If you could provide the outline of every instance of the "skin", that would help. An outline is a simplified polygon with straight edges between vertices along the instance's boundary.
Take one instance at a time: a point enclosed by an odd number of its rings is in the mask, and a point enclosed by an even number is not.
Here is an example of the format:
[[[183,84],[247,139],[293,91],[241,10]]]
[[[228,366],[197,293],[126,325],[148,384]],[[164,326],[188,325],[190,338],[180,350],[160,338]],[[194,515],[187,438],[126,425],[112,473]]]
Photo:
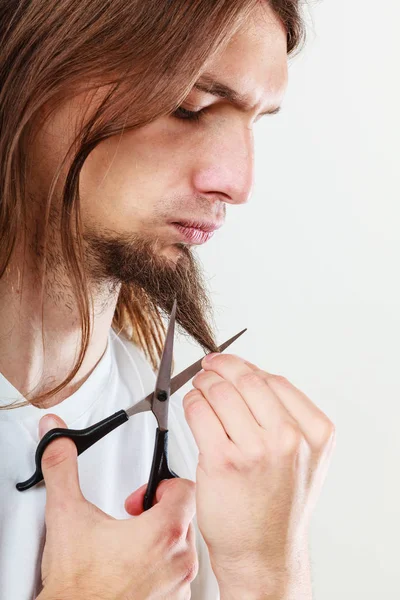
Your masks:
[[[46,486],[46,539],[41,568],[43,589],[37,600],[144,600],[161,600],[165,598],[176,600],[187,600],[190,596],[190,584],[197,572],[198,564],[195,546],[195,531],[191,522],[195,512],[194,483],[185,479],[162,482],[156,492],[156,504],[149,510],[137,517],[124,520],[113,518],[85,499],[79,485],[77,455],[75,445],[68,438],[49,445],[42,459],[42,468]],[[48,418],[42,418],[39,431],[43,435],[49,425]],[[51,426],[66,426],[59,417]]]
[[[65,438],[52,443],[45,452],[42,464],[48,495],[46,510],[47,537],[42,572],[45,586],[39,600],[80,597],[112,598],[157,598],[163,590],[169,598],[188,598],[188,582],[196,570],[190,526],[194,496],[199,526],[207,544],[223,600],[263,598],[269,600],[311,600],[311,587],[307,544],[309,519],[323,481],[334,442],[334,427],[327,417],[299,390],[283,378],[271,374],[234,355],[218,355],[203,363],[203,370],[193,381],[193,390],[184,397],[185,415],[200,451],[195,487],[180,479],[168,482],[177,502],[186,507],[178,522],[171,522],[167,501],[163,503],[159,492],[157,505],[142,515],[143,487],[127,498],[125,508],[134,519],[115,521],[82,498],[78,481],[75,445]],[[95,229],[107,227],[121,233],[142,232],[157,238],[158,253],[172,261],[179,260],[178,237],[167,221],[192,218],[222,221],[226,205],[247,203],[253,182],[253,126],[260,113],[281,103],[287,83],[286,33],[269,8],[262,7],[207,69],[220,80],[249,97],[252,107],[246,114],[226,101],[193,89],[183,107],[190,110],[208,107],[208,112],[199,124],[182,121],[173,116],[164,117],[137,131],[104,142],[89,156],[81,176],[83,223]],[[38,301],[33,284],[28,275],[22,295],[14,268],[0,297],[0,332],[9,334],[8,353],[2,361],[2,372],[20,391],[34,382],[35,368],[63,374],[62,365],[70,366],[77,337],[75,314],[66,309],[62,286],[45,300],[46,323],[50,357],[44,362],[40,337],[34,326],[37,320]],[[61,109],[40,133],[35,151],[35,169],[32,173],[33,194],[43,193],[72,132],[83,98],[78,98]],[[172,574],[147,589],[146,578],[139,594],[135,579],[150,566],[133,553],[128,528],[139,532],[145,548],[158,534],[162,548],[180,545],[185,557],[185,569],[175,569],[177,553],[160,553],[167,566],[162,572]],[[94,333],[86,360],[74,385],[79,386],[103,353],[117,298],[116,290],[100,315],[95,316]],[[124,559],[115,579],[106,576],[116,547]],[[88,532],[77,549],[67,532],[83,529]],[[98,301],[104,301],[108,288],[98,291]],[[96,562],[87,562],[95,549]],[[75,389],[69,386],[65,398]],[[54,426],[67,426],[58,420]],[[14,267],[22,255],[17,253]],[[15,325],[19,319],[24,328]]]
[[[178,235],[166,222],[194,218],[222,222],[227,206],[245,203],[249,199],[253,182],[253,126],[260,113],[281,103],[287,83],[286,37],[283,29],[269,9],[256,14],[230,44],[206,69],[220,80],[248,96],[253,108],[249,113],[243,113],[226,101],[196,90],[192,91],[183,106],[187,109],[209,108],[199,125],[168,115],[139,130],[106,140],[90,154],[81,173],[82,219],[85,226],[100,230],[105,227],[122,234],[149,233],[154,240],[158,239],[158,254],[174,261],[179,260]],[[2,371],[9,381],[23,394],[35,387],[42,369],[44,381],[64,378],[71,370],[80,333],[77,315],[62,264],[57,264],[48,282],[43,311],[45,316],[43,331],[46,347],[46,356],[42,346],[41,296],[33,268],[34,256],[28,252],[24,259],[20,246],[16,251],[7,276],[0,280],[0,334],[6,335],[7,343],[1,364]],[[42,220],[44,198],[49,188],[55,170],[67,151],[84,111],[90,112],[87,95],[79,95],[58,109],[41,128],[31,149],[29,181],[31,196],[37,200],[37,213],[32,220]],[[95,313],[92,337],[85,360],[75,379],[45,406],[52,406],[69,396],[83,383],[103,354],[117,299],[119,288],[110,291],[109,283],[105,282],[94,291]],[[60,240],[55,235],[50,244],[55,254]],[[55,193],[61,194],[61,179]]]

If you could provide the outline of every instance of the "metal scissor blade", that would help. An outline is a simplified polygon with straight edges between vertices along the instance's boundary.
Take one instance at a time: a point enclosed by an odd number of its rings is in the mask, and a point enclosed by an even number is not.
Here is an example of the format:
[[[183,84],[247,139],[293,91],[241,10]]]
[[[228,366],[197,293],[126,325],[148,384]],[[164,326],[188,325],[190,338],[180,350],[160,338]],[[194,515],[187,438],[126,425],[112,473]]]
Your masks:
[[[199,372],[202,368],[201,364],[204,356],[172,378],[170,385],[170,394],[172,395]],[[151,402],[153,395],[153,391],[149,395],[138,403],[126,410],[126,412],[129,417],[137,413],[151,410]],[[225,350],[231,344],[243,334],[248,329],[246,328],[219,346],[218,351],[221,352]]]
[[[171,395],[179,389],[199,372],[202,368],[201,364],[203,359],[205,355],[203,357],[185,369],[180,373],[175,376],[171,381],[171,386],[170,393]],[[247,327],[240,332],[222,344],[218,347],[218,351],[221,352],[227,348],[247,330]]]
[[[173,352],[174,333],[177,302],[175,299],[171,313],[168,327],[160,364],[155,388],[156,392],[161,391],[166,393],[169,395],[171,380],[171,376]],[[167,400],[163,397],[163,401]]]
[[[168,431],[168,409],[170,393],[171,376],[173,353],[174,334],[177,303],[175,299],[171,313],[162,354],[154,392],[151,401],[152,411],[156,418],[159,430],[164,431]]]
[[[151,392],[148,396],[143,399],[125,411],[128,416],[129,417],[142,412],[152,411],[152,399],[154,392]]]
[[[228,347],[245,332],[247,331],[247,328],[246,328],[241,331],[219,346],[218,348],[218,352],[222,352],[223,351]]]

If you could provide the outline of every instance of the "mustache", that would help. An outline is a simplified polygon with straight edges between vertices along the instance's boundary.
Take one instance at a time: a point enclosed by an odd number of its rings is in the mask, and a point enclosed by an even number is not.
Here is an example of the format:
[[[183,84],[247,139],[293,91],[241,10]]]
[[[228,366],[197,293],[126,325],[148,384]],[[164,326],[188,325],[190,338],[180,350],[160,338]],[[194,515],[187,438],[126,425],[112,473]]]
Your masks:
[[[168,202],[162,203],[161,208],[155,211],[155,219],[162,221],[178,221],[182,220],[187,221],[224,222],[226,215],[226,203],[218,198],[214,199],[199,196],[195,198],[191,197],[185,197],[179,196]]]

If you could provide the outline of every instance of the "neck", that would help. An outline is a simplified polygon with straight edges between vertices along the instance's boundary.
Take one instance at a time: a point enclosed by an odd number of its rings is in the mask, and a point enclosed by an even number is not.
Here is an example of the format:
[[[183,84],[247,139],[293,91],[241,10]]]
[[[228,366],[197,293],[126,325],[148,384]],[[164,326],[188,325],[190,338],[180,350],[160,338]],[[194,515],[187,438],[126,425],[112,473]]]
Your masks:
[[[81,330],[79,315],[71,287],[60,269],[48,275],[43,291],[34,270],[23,260],[20,253],[16,251],[4,275],[0,281],[0,338],[1,342],[0,371],[13,386],[25,397],[35,388],[35,396],[48,391],[60,384],[71,371],[79,354]],[[92,293],[94,305],[94,315],[91,321],[91,337],[84,360],[79,370],[71,382],[57,394],[38,404],[44,409],[58,404],[75,392],[88,377],[104,353],[118,297],[119,288],[111,290],[106,286]]]

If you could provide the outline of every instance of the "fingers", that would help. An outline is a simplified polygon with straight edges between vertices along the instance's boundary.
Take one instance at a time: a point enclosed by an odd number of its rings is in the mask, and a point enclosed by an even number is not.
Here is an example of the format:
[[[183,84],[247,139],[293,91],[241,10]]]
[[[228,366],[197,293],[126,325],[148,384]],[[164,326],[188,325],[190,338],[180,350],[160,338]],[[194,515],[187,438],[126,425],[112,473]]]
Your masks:
[[[269,374],[262,371],[260,376],[264,377],[269,386],[274,392],[288,411],[298,423],[310,447],[314,451],[318,451],[333,440],[335,432],[335,428],[333,424],[325,414],[302,392],[290,383],[288,380],[281,376]]]
[[[283,420],[287,423],[295,424],[299,427],[311,449],[317,452],[334,438],[334,426],[325,414],[304,394],[283,377],[265,372],[253,364],[234,355],[222,354],[214,354],[210,360],[204,359],[202,365],[206,373],[215,372],[224,379],[231,382],[242,396],[258,423],[265,429],[275,429],[281,425]],[[200,378],[201,373],[196,377]]]
[[[215,354],[211,360],[203,360],[204,373],[198,373],[192,384],[208,393],[208,385],[209,373],[216,373],[232,386],[232,397],[235,389],[248,408],[253,417],[262,428],[275,433],[282,422],[286,423],[295,424],[295,420],[270,387],[264,377],[260,376],[259,372],[255,370],[251,363],[247,363],[240,358],[233,355]]]
[[[64,508],[68,506],[70,502],[83,499],[83,496],[79,484],[77,457],[77,450],[75,445],[72,440],[65,438],[60,438],[51,442],[44,451],[41,463],[42,471],[46,486],[46,495],[47,497],[46,506],[50,511],[52,507]],[[41,438],[48,431],[56,427],[66,428],[67,426],[61,418],[55,415],[47,415],[40,420],[39,427],[39,431]]]
[[[194,516],[196,511],[195,496],[195,482],[181,478],[173,478],[175,479],[163,480],[158,486],[156,492],[156,504],[146,512],[155,516],[157,512],[161,514],[161,519],[165,525],[167,525],[172,532],[186,533],[190,523]]]
[[[143,506],[144,498],[147,488],[148,484],[145,483],[126,498],[124,506],[127,513],[133,516],[138,516],[144,512]]]
[[[261,370],[255,365],[249,362],[243,361],[248,365],[265,381],[299,425],[307,442],[312,450],[318,451],[328,443],[334,441],[335,431],[334,425],[318,406],[315,405],[307,395],[297,388],[284,377]]]
[[[147,488],[147,483],[140,487],[127,497],[125,504],[125,509],[130,515],[134,516],[138,516],[144,512],[143,505],[144,496]],[[196,538],[195,530],[192,522],[191,521],[187,530],[186,540],[189,546],[195,548],[195,544]],[[158,498],[161,498],[164,494],[165,490],[165,486],[163,486],[159,492]]]
[[[124,505],[125,509],[130,515],[134,516],[138,516],[144,512],[143,506],[144,498],[149,483],[145,483],[129,495],[126,499]],[[155,502],[159,501],[163,495],[164,487],[160,488],[161,482],[157,489],[156,495]]]
[[[184,396],[183,401],[183,406],[186,419],[194,437],[201,455],[218,456],[224,447],[230,447],[235,445],[227,435],[226,430],[209,402],[200,390],[193,389]]]
[[[219,375],[213,371],[199,373],[193,380],[192,385],[201,392],[206,398],[222,424],[225,431],[234,444],[235,444],[243,451],[248,445],[249,441],[249,436],[254,437],[258,435],[260,427],[249,408],[238,391],[230,382],[225,380]]]

